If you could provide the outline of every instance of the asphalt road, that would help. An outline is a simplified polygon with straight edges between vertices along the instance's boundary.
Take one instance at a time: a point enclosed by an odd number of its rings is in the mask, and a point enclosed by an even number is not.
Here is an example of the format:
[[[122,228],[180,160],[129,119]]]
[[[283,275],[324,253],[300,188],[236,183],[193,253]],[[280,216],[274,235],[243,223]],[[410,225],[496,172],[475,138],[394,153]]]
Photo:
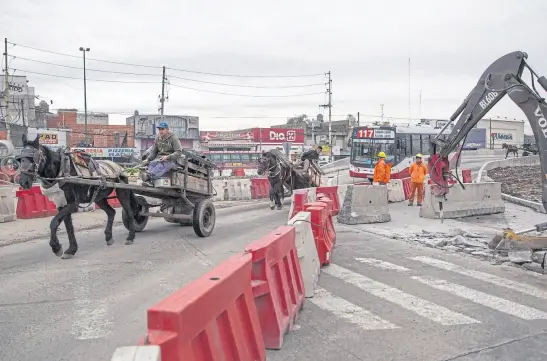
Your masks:
[[[218,210],[216,228],[210,238],[198,238],[191,228],[170,224],[161,219],[151,220],[144,232],[138,234],[134,245],[124,246],[126,231],[121,225],[114,228],[115,245],[106,247],[102,229],[77,232],[80,247],[76,257],[71,260],[62,260],[53,255],[46,239],[17,244],[0,248],[0,361],[55,361],[68,360],[88,361],[109,360],[116,347],[134,345],[146,330],[146,309],[233,254],[242,251],[249,242],[286,223],[288,206],[281,211],[271,211],[266,203],[262,208],[235,212],[233,208]],[[68,242],[64,234],[60,238],[66,249]]]
[[[281,351],[268,351],[268,361],[336,360],[413,361],[526,361],[547,359],[547,295],[546,276],[507,266],[501,267],[472,258],[385,238],[361,231],[357,227],[337,226],[337,245],[333,253],[333,264],[323,267],[315,297],[306,299],[296,330],[286,335]]]

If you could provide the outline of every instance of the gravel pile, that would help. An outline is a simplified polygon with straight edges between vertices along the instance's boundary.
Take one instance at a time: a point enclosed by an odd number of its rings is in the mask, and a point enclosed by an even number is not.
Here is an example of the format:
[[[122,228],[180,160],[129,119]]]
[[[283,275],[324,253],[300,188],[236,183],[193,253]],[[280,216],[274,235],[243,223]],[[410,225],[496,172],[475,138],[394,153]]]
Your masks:
[[[537,166],[528,166],[512,167],[496,168],[488,171],[487,174],[493,181],[501,183],[502,193],[535,202],[541,202],[542,200],[541,169],[539,165]]]

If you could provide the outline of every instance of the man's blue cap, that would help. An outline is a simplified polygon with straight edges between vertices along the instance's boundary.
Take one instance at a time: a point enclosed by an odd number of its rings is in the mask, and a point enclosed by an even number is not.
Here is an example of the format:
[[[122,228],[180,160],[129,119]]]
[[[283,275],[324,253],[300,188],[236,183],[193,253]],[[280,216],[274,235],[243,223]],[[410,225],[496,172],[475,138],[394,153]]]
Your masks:
[[[167,122],[160,122],[157,126],[157,128],[169,128],[169,126]]]

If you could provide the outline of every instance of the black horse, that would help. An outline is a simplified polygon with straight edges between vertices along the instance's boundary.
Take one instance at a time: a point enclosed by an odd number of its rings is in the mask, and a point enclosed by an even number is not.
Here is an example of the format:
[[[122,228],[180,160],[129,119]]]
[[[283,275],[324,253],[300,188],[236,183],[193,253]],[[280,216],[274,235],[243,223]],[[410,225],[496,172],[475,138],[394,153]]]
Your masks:
[[[23,133],[23,143],[24,147],[20,155],[15,158],[20,162],[20,172],[19,185],[26,190],[30,189],[35,181],[40,180],[44,189],[50,189],[55,186],[61,188],[59,192],[64,198],[63,205],[58,206],[58,214],[54,216],[50,224],[50,245],[54,254],[65,259],[73,258],[78,249],[71,214],[77,211],[81,203],[90,204],[94,202],[107,214],[107,223],[105,233],[106,244],[109,246],[113,244],[112,229],[116,211],[108,204],[108,198],[114,188],[67,183],[54,179],[69,176],[76,177],[81,175],[81,169],[77,167],[74,157],[60,150],[54,151],[39,143],[39,136],[33,141],[28,141],[26,135]],[[116,188],[116,195],[126,215],[133,215],[133,218],[137,217],[138,203],[134,194],[131,190]],[[93,161],[94,165],[105,166],[117,173],[117,178],[113,180],[118,183],[128,183],[128,179],[123,173],[123,169],[117,164],[107,161]],[[57,231],[61,221],[65,224],[69,241],[69,247],[63,254],[63,248],[57,237]],[[132,244],[135,237],[134,222],[126,222],[129,229],[129,234],[126,239],[126,245]],[[110,176],[108,181],[113,181]]]
[[[518,147],[514,145],[509,145],[505,143],[502,144],[502,149],[507,149],[505,158],[506,160],[508,156],[510,152],[511,153],[516,157],[518,157]]]
[[[282,204],[284,196],[284,185],[292,191],[292,170],[291,166],[280,154],[276,154],[271,150],[267,152],[263,152],[261,157],[258,162],[258,168],[257,173],[262,176],[268,170],[268,177],[270,185],[270,207],[273,211],[276,207],[278,210],[282,209]]]

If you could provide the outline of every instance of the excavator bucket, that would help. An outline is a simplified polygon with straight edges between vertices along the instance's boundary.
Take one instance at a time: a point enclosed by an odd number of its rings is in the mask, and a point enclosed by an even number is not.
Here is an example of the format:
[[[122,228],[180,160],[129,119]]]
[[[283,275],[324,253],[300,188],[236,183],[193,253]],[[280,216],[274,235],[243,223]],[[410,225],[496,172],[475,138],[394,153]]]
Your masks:
[[[515,251],[528,250],[547,249],[547,236],[525,236],[521,234],[536,231],[536,227],[529,229],[517,232],[510,229],[505,229],[501,235],[496,235],[489,244],[489,248],[498,250]]]

